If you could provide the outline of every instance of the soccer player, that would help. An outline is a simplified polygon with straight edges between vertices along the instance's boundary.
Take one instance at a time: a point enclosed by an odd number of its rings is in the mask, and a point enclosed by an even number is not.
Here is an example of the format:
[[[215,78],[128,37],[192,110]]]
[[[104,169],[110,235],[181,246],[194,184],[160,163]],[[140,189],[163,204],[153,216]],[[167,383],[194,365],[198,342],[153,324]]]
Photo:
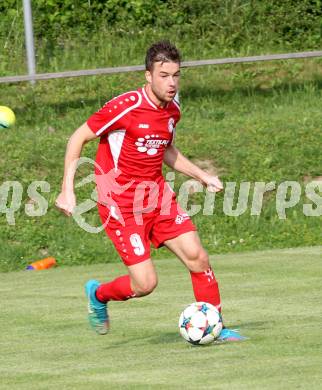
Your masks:
[[[208,254],[202,246],[195,226],[189,217],[177,203],[175,195],[162,175],[162,166],[163,162],[170,167],[201,182],[209,191],[216,192],[224,189],[220,179],[207,173],[183,156],[174,144],[175,130],[180,117],[180,106],[175,98],[178,91],[180,75],[180,54],[176,47],[167,41],[161,41],[152,45],[146,52],[146,85],[138,90],[127,92],[109,101],[76,130],[69,140],[66,151],[64,176],[61,192],[56,201],[56,206],[67,215],[71,216],[76,203],[73,181],[76,163],[80,156],[84,144],[100,136],[95,171],[98,193],[98,211],[107,233],[127,268],[128,273],[109,282],[100,284],[97,280],[91,280],[86,283],[85,290],[89,302],[88,309],[89,322],[97,333],[106,334],[109,328],[109,318],[107,307],[108,301],[123,301],[148,295],[154,290],[157,284],[157,275],[150,254],[150,242],[156,247],[165,246],[178,257],[190,272],[193,289],[196,301],[203,301],[213,304],[220,312],[221,303],[218,285],[209,261]],[[220,336],[221,341],[243,339],[237,332],[224,328]]]

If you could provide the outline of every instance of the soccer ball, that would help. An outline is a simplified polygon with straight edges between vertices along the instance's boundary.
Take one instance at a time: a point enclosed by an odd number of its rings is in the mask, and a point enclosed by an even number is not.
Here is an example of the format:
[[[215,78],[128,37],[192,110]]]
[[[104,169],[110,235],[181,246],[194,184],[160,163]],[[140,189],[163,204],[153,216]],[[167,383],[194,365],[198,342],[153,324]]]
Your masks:
[[[186,307],[181,314],[179,320],[179,329],[182,337],[191,344],[200,345],[208,344],[214,341],[219,335],[223,327],[221,313],[212,305],[205,302],[195,302]]]
[[[14,125],[15,121],[15,115],[13,111],[8,107],[4,106],[0,106],[0,129],[3,128],[8,128]]]

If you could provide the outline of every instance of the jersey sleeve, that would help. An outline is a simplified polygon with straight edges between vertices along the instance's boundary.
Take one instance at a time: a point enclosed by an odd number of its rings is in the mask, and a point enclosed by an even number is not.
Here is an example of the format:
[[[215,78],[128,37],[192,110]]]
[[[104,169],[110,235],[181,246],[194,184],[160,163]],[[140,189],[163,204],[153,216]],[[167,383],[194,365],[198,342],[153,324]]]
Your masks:
[[[109,101],[98,111],[89,117],[87,121],[87,124],[92,131],[98,136],[102,136],[110,132],[115,130],[119,130],[128,128],[131,120],[131,111],[140,105],[142,99],[140,94],[136,91],[132,91],[119,96]]]

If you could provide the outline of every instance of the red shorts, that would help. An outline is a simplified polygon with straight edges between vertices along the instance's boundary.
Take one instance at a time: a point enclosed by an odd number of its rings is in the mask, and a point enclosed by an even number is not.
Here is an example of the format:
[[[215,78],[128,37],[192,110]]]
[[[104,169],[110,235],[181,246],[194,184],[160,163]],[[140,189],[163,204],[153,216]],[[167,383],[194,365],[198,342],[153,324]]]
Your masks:
[[[196,228],[187,214],[173,198],[171,205],[170,212],[166,215],[161,215],[159,209],[147,213],[143,213],[140,217],[140,221],[130,212],[122,214],[122,223],[110,215],[110,209],[102,204],[98,203],[98,211],[103,224],[105,225],[105,230],[122,259],[125,265],[130,266],[146,260],[150,258],[150,241],[157,248],[161,247],[166,240],[172,239],[184,233],[191,231],[196,231]]]

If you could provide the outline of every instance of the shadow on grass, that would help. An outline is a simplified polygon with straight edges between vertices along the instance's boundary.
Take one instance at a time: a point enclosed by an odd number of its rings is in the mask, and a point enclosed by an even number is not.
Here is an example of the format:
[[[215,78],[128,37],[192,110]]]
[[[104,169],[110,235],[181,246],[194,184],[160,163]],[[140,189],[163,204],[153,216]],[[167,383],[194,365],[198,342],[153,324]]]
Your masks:
[[[143,346],[149,344],[159,345],[172,344],[181,343],[182,341],[179,332],[175,331],[170,332],[163,332],[156,335],[155,333],[147,334],[146,336],[138,337],[135,335],[126,339],[122,338],[122,342],[115,343],[113,342],[109,343],[106,347],[108,349],[114,348],[115,349],[124,348],[125,345],[139,346]]]
[[[190,84],[183,88],[180,93],[180,97],[183,99],[187,99],[214,98],[228,99],[237,95],[244,97],[252,96],[256,97],[274,96],[279,94],[303,91],[306,85],[313,84],[317,90],[322,90],[322,79],[315,78],[315,79],[303,81],[286,81],[271,87],[252,86],[253,85],[233,86],[229,89],[221,88],[217,88],[216,86],[206,85]]]
[[[322,78],[313,78],[315,79],[303,81],[283,81],[278,85],[265,88],[258,86],[247,85],[239,86],[233,86],[229,88],[219,88],[210,83],[206,85],[201,85],[197,83],[192,83],[182,87],[180,95],[183,100],[186,99],[196,100],[202,98],[225,99],[229,99],[238,95],[245,97],[266,97],[273,96],[277,94],[287,93],[301,91],[309,84],[313,84],[317,90],[322,90]],[[55,110],[57,114],[63,115],[72,109],[78,109],[88,107],[95,106],[100,102],[105,102],[114,97],[108,94],[104,95],[100,93],[94,98],[85,98],[83,92],[80,92],[81,96],[79,98],[69,99],[69,100],[62,97],[62,102],[55,102],[51,103],[46,100],[46,106],[50,107]],[[14,107],[16,114],[24,114],[26,107],[20,107]],[[28,101],[28,108],[39,105],[38,101],[32,99]],[[122,89],[121,86],[119,93],[124,93],[126,88]],[[41,93],[39,90],[37,94]],[[115,96],[119,94],[116,92]]]
[[[181,341],[181,338],[179,332],[175,331],[171,331],[173,332],[163,332],[155,336],[148,338],[148,342],[151,344],[164,344],[177,343]]]
[[[237,344],[249,341],[250,339],[247,333],[247,330],[254,329],[262,330],[266,328],[267,322],[265,321],[256,321],[252,322],[248,322],[240,324],[233,324],[228,327],[231,329],[236,329],[240,330],[241,334],[247,338],[242,342],[232,342],[216,343],[212,343],[205,345],[193,345],[183,340],[179,333],[179,331],[163,332],[156,335],[155,333],[138,338],[134,336],[125,340],[120,343],[111,343],[105,348],[109,349],[113,348],[115,349],[124,348],[124,345],[129,345],[136,346],[140,347],[148,344],[153,345],[172,345],[176,344],[189,346],[193,348],[207,347],[214,346],[219,347],[223,347],[229,345],[233,343],[237,343]]]

